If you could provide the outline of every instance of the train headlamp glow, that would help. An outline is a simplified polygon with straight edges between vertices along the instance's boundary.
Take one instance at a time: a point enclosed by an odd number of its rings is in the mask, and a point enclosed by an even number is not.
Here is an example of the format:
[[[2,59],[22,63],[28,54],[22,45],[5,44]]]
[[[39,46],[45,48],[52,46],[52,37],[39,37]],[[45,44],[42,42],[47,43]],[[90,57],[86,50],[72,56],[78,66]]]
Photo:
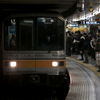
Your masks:
[[[11,62],[10,63],[11,68],[12,67],[16,67],[16,63],[17,62],[13,61]]]
[[[54,62],[56,61],[52,62],[52,66],[54,67],[58,66],[58,62]]]

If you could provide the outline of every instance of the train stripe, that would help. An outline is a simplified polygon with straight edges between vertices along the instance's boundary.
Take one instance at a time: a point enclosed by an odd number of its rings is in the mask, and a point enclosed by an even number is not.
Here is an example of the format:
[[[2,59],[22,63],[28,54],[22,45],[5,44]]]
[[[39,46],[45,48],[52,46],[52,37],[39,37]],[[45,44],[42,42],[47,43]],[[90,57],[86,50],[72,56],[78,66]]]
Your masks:
[[[15,60],[17,63],[17,67],[20,68],[32,68],[37,67],[35,68],[40,68],[53,67],[52,64],[52,62],[56,61],[57,62],[64,62],[64,64],[62,65],[56,66],[59,67],[66,67],[66,60]],[[3,63],[3,67],[9,67],[10,65],[9,64],[7,65],[4,63],[8,62],[8,63],[12,61],[10,60],[4,60]]]

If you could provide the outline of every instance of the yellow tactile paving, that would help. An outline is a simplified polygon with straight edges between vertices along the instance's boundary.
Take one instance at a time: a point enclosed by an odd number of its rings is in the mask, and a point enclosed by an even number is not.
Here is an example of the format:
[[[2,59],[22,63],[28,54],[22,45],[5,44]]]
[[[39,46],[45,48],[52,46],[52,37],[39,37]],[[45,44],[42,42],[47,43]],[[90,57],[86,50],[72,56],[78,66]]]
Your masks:
[[[66,57],[67,59],[72,60],[81,64],[92,70],[92,71],[100,77],[100,72],[97,72],[97,69],[94,67],[90,65],[77,60],[69,57]]]

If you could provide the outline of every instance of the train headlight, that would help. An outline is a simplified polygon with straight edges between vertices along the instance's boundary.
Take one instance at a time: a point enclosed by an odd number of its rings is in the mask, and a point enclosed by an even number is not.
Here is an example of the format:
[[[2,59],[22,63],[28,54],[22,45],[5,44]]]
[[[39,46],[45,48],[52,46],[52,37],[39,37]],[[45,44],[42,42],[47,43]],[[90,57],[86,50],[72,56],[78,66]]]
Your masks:
[[[16,67],[16,65],[17,65],[15,61],[11,61],[13,62],[10,62],[10,66],[12,67]]]
[[[55,67],[59,66],[58,65],[58,62],[54,61],[53,63],[52,61],[52,66]]]

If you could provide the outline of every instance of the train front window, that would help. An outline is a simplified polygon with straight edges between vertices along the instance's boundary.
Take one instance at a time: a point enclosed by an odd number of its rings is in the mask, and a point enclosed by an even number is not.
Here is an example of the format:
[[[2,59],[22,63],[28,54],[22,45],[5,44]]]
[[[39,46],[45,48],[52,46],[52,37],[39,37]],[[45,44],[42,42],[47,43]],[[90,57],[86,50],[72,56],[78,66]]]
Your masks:
[[[6,21],[5,20],[4,27],[5,25],[4,29],[5,28],[4,34],[5,32],[4,36],[5,34],[4,41],[5,47],[4,45],[5,50],[16,50],[17,49],[17,45],[16,34],[16,20],[14,19],[10,19]]]
[[[38,50],[63,50],[64,48],[64,22],[56,18],[43,18],[39,17],[37,20],[38,32]]]
[[[20,36],[19,41],[19,49],[22,50],[33,50],[35,48],[34,43],[34,23],[33,19],[27,18],[22,18],[24,19],[20,19],[19,22],[19,38]]]
[[[36,17],[34,18],[15,18],[17,19],[11,18],[9,19],[4,22],[4,49],[7,50],[29,50],[27,51],[32,50],[44,50],[48,51],[55,50],[63,50],[64,48],[64,22],[57,18],[50,18],[40,17],[36,18]]]

